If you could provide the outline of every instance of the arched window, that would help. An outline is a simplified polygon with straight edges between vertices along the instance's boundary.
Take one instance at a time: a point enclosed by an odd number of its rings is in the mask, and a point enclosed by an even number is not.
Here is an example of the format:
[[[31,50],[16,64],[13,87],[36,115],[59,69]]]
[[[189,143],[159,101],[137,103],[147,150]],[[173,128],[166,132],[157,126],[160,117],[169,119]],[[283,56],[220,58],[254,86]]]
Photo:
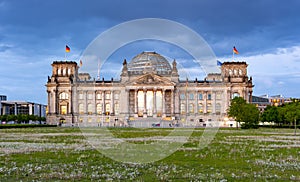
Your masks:
[[[238,72],[235,68],[234,71],[234,75],[238,75]]]
[[[69,95],[67,93],[63,92],[59,94],[59,99],[63,100],[68,99],[69,99]]]
[[[190,103],[189,106],[189,113],[194,113],[194,104]]]
[[[110,115],[110,108],[111,110],[110,105],[109,103],[105,105],[105,113],[106,115]]]
[[[221,100],[221,93],[217,92],[219,93],[216,93],[216,100]]]
[[[84,114],[84,109],[83,104],[79,104],[79,114]]]
[[[194,94],[192,93],[189,94],[189,99],[192,100],[194,100]]]
[[[181,114],[185,114],[186,113],[185,109],[186,111],[185,106],[185,104],[181,103],[183,104],[180,104],[180,112]]]
[[[111,100],[111,93],[109,92],[105,92],[105,99],[109,100],[110,98]]]
[[[236,92],[232,94],[232,99],[236,97],[240,97],[240,94]]]
[[[83,99],[83,93],[79,93],[79,99]]]
[[[201,93],[198,94],[198,99],[201,100],[203,100],[203,94]]]
[[[198,105],[198,112],[199,114],[203,113],[203,106],[200,102]]]
[[[119,113],[119,104],[117,103],[116,102],[114,106],[115,108],[115,114],[118,115]]]
[[[229,70],[229,74],[231,77],[232,73],[232,70],[230,68]]]
[[[217,103],[215,107],[216,113],[218,116],[221,112],[221,104],[219,103]]]
[[[241,77],[243,73],[241,69],[239,69],[239,74]]]
[[[63,76],[67,75],[66,74],[66,68],[64,68],[63,71]]]
[[[96,99],[99,100],[103,99],[102,98],[102,94],[101,93],[97,93],[96,95]]]
[[[89,115],[93,114],[93,108],[92,104],[88,104],[88,113]]]
[[[211,113],[212,111],[212,106],[209,102],[207,105],[207,113]]]
[[[207,94],[207,100],[212,100],[212,99],[211,95],[212,96],[209,92],[209,94]]]
[[[98,114],[100,114],[98,115],[102,114],[102,104],[97,104],[97,109],[96,107],[97,113]]]

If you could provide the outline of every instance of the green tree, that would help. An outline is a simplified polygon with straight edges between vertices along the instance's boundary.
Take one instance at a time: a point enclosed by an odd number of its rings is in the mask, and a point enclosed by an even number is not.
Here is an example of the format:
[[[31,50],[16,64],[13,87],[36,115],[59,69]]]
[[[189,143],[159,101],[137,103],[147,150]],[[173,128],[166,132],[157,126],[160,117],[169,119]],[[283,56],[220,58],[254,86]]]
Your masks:
[[[263,113],[261,118],[262,120],[262,122],[273,122],[277,123],[279,122],[278,118],[279,116],[278,107],[272,106],[270,106],[268,105]]]
[[[256,128],[258,124],[259,116],[259,111],[254,105],[246,103],[246,102],[243,98],[239,97],[236,97],[231,101],[231,105],[228,112],[229,116],[235,118],[236,122],[238,122],[242,127],[243,128]]]
[[[17,120],[17,116],[15,115],[8,115],[7,117],[7,121],[16,121]]]
[[[298,102],[294,102],[296,103],[292,103],[285,106],[285,119],[291,126],[295,124],[296,121],[297,123],[297,120],[300,120],[300,106]]]

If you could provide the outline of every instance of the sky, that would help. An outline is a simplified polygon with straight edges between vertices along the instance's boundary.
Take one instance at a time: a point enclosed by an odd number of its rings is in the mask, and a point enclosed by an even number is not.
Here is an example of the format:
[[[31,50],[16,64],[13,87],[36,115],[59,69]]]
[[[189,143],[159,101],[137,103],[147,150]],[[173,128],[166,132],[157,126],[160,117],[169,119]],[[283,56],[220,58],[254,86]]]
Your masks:
[[[86,49],[100,34],[115,26],[128,21],[145,18],[160,18],[175,21],[191,29],[200,35],[207,43],[221,62],[232,61],[232,49],[234,45],[241,54],[235,55],[235,61],[246,61],[248,65],[248,75],[253,77],[254,89],[254,95],[276,95],[281,94],[286,97],[299,97],[300,84],[300,19],[300,0],[291,0],[287,1],[281,0],[225,0],[153,0],[149,1],[133,0],[89,0],[85,1],[73,0],[54,0],[50,1],[30,0],[0,0],[0,95],[7,95],[8,100],[21,100],[47,104],[46,84],[47,78],[52,73],[51,62],[58,60],[70,60],[78,62]],[[149,40],[132,43],[120,48],[110,56],[106,64],[101,69],[101,77],[108,79],[119,76],[124,57],[129,61],[136,55],[144,51],[155,51],[166,57],[170,62],[174,59],[179,60],[187,70],[195,71],[188,61],[192,57],[179,47],[164,42]],[[65,56],[65,44],[71,48],[71,52]],[[87,60],[83,60],[83,70]],[[199,72],[198,81],[203,74]]]

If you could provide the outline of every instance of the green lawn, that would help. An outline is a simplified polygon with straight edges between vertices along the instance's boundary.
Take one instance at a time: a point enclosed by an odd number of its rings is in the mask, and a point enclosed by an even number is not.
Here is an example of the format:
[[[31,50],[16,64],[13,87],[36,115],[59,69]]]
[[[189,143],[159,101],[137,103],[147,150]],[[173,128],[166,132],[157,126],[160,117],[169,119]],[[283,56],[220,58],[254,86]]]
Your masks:
[[[223,181],[300,181],[300,135],[294,136],[292,129],[260,129],[254,130],[220,129],[211,143],[203,149],[198,148],[199,141],[203,133],[204,129],[195,129],[188,141],[174,153],[161,160],[149,163],[126,163],[118,162],[105,156],[89,144],[79,128],[26,128],[22,129],[0,129],[0,181],[102,181]],[[173,129],[153,129],[111,128],[111,132],[116,137],[128,140],[128,142],[140,145],[154,141],[159,136],[166,136],[171,133]]]

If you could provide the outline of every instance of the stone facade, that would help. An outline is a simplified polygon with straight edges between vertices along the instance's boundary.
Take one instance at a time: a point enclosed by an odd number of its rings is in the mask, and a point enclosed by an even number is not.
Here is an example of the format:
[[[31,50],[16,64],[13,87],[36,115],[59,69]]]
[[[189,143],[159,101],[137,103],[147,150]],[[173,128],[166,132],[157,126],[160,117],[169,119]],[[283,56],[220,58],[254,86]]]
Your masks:
[[[56,61],[52,63],[52,76],[48,78],[48,81],[46,85],[48,94],[48,107],[47,122],[50,124],[79,125],[81,124],[95,126],[123,126],[135,124],[134,126],[149,126],[150,123],[161,122],[183,126],[210,126],[211,121],[218,121],[221,126],[230,126],[233,124],[228,121],[227,112],[230,102],[233,97],[239,96],[243,97],[246,101],[251,102],[252,94],[252,78],[247,76],[247,64],[244,62],[224,62],[221,67],[221,73],[211,73],[203,80],[180,80],[178,75],[177,64],[175,60],[171,64],[162,56],[154,52],[143,52],[135,57],[128,63],[124,59],[120,80],[91,80],[89,73],[78,73],[78,66],[76,62]]]

